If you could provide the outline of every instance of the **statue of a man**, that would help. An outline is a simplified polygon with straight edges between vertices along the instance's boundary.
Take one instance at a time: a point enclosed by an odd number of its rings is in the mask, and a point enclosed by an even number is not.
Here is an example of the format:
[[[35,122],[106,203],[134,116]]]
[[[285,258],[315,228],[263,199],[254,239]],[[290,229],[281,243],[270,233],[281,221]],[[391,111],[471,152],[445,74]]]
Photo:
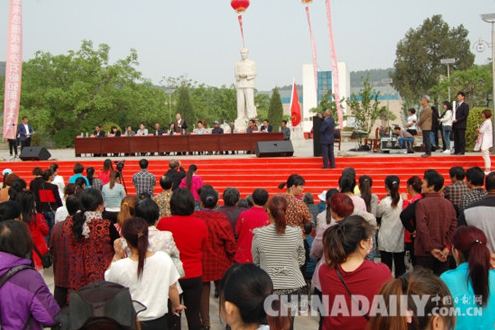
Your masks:
[[[256,117],[257,115],[256,108],[254,102],[254,90],[255,86],[254,79],[257,73],[255,62],[249,59],[248,58],[249,49],[243,48],[240,53],[242,59],[235,64],[235,72],[237,95],[237,111],[238,115],[237,120],[241,120],[245,121]]]

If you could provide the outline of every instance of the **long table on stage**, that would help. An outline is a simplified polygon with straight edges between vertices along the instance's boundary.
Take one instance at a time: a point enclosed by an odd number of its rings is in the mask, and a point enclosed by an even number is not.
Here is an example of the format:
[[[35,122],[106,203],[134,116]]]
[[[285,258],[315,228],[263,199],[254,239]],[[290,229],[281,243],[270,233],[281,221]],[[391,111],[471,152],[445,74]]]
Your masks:
[[[285,139],[283,133],[241,133],[237,134],[174,135],[152,136],[135,136],[131,137],[123,136],[119,137],[89,138],[85,138],[79,137],[75,138],[75,156],[80,158],[82,154],[117,154],[121,153],[128,154],[146,153],[187,152],[222,151],[254,151],[258,141],[277,141]]]

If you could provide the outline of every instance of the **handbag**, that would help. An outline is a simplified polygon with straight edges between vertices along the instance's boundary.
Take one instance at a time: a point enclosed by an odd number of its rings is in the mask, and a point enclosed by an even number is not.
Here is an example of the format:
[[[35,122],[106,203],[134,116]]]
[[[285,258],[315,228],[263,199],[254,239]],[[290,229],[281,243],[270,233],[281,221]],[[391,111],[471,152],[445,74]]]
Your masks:
[[[31,266],[27,265],[21,265],[13,267],[7,271],[4,275],[0,277],[0,288],[13,276],[17,273],[25,269],[33,269]],[[30,315],[23,328],[23,330],[27,329],[28,325],[32,330],[31,318],[33,317]],[[0,320],[0,330],[2,329],[1,318]]]
[[[349,294],[352,300],[358,307],[358,309],[364,318],[368,321],[370,320],[370,318],[363,310],[362,312],[361,306],[357,300],[355,299],[347,285],[337,267],[335,270],[338,276]]]
[[[48,252],[44,255],[41,254],[37,247],[33,244],[33,248],[40,258],[41,259],[43,268],[49,268],[52,266],[53,262],[53,258],[50,252]]]

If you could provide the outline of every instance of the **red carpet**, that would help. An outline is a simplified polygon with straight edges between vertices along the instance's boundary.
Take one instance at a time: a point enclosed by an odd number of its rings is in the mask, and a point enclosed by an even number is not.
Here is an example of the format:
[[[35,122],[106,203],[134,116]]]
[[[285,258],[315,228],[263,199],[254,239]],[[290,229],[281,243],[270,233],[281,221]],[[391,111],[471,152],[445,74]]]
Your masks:
[[[234,187],[238,188],[243,198],[257,188],[266,188],[271,195],[281,192],[277,187],[280,183],[285,182],[288,176],[293,173],[298,173],[306,179],[305,192],[313,193],[316,201],[319,193],[326,189],[336,187],[343,168],[348,167],[355,167],[358,177],[365,174],[371,176],[373,180],[373,192],[378,194],[380,198],[385,195],[384,180],[387,175],[398,175],[401,180],[401,192],[406,192],[406,180],[413,175],[423,176],[424,171],[428,169],[436,169],[445,177],[446,184],[450,184],[448,172],[451,167],[459,165],[466,169],[477,165],[484,169],[484,164],[480,155],[472,156],[435,156],[425,159],[418,156],[369,157],[342,157],[336,159],[337,169],[321,169],[322,163],[320,158],[263,158],[235,159],[224,158],[220,159],[201,159],[185,158],[181,160],[186,171],[189,165],[195,163],[198,167],[198,173],[203,179],[205,183],[210,184],[221,193],[227,187]],[[34,167],[38,166],[46,170],[52,161],[27,161],[25,162],[3,162],[0,169],[10,168],[29,183],[32,177],[31,172]],[[129,195],[136,192],[132,184],[132,177],[139,169],[139,158],[126,160],[123,172]],[[168,170],[168,160],[154,160],[151,156],[149,169],[157,178],[157,186],[154,193],[161,191],[158,180]],[[76,161],[56,161],[60,167],[59,174],[63,176],[66,182],[73,173],[72,168]],[[85,167],[93,166],[98,173],[103,161],[80,159]]]

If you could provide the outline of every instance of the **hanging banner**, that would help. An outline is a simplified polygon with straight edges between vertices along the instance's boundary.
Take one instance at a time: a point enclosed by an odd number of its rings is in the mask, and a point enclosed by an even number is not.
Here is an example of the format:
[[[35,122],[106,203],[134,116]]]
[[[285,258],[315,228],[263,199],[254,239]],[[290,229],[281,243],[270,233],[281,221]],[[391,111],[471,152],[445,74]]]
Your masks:
[[[7,139],[15,139],[17,132],[17,125],[19,113],[22,75],[22,4],[21,0],[10,0],[7,43],[7,52],[5,78],[4,105],[4,114],[3,137]]]
[[[310,14],[308,6],[306,6],[306,11],[309,28],[311,42],[313,59],[314,81],[315,79],[315,90],[318,91],[318,70],[317,53],[314,36],[313,32],[310,18]]]
[[[240,27],[241,34],[243,46],[243,48],[246,48],[244,35],[242,19],[242,15],[238,15],[238,19]]]
[[[339,77],[337,58],[334,43],[332,23],[331,15],[330,0],[326,0],[327,24],[328,24],[330,49],[332,69],[332,73],[333,93],[335,97],[336,106],[337,110],[339,125],[340,129],[344,128],[343,127],[343,115],[340,103]]]

